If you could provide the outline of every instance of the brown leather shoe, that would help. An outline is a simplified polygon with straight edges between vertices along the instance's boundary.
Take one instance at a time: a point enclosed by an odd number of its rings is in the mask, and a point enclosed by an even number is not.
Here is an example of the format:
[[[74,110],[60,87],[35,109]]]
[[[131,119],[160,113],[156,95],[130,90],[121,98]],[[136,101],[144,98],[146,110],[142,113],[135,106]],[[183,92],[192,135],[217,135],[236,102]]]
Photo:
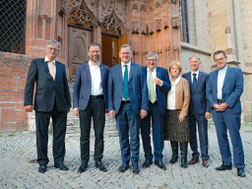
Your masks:
[[[191,165],[195,164],[199,162],[199,157],[195,157],[197,158],[192,158],[189,162],[190,166]]]
[[[202,166],[206,168],[210,167],[208,166],[210,165],[208,160],[203,160],[202,162]]]

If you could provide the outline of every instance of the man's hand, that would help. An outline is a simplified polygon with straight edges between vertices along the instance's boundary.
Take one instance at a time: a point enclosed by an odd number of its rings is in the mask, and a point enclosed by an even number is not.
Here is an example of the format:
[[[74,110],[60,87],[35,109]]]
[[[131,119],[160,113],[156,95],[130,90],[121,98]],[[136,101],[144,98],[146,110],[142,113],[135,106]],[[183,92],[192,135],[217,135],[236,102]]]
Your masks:
[[[24,107],[25,111],[28,112],[32,112],[33,110],[33,105],[27,105],[25,106]]]
[[[141,108],[140,115],[141,119],[144,119],[147,115],[147,111],[142,109]]]
[[[78,108],[74,108],[74,114],[75,116],[79,116],[79,109]]]
[[[185,116],[183,115],[179,115],[179,122],[183,122],[185,120]]]
[[[115,111],[114,110],[110,110],[108,113],[111,118],[115,118]]]
[[[207,120],[211,117],[211,113],[209,112],[205,112],[205,119]]]
[[[70,111],[70,107],[67,108],[67,113],[71,112]]]
[[[163,81],[156,77],[154,80],[155,84],[161,86],[163,82]]]
[[[219,108],[219,104],[213,104],[213,108],[215,108],[217,110]]]
[[[220,104],[218,108],[215,110],[220,111],[225,111],[227,109],[228,105],[229,104],[223,103],[221,104]]]

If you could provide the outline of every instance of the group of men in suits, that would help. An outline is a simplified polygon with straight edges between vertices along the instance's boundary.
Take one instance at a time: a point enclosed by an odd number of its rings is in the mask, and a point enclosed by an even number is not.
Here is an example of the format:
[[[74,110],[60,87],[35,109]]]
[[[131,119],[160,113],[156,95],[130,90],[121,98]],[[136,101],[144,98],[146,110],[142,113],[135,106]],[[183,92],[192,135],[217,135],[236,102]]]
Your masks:
[[[155,165],[164,170],[167,169],[162,160],[163,156],[162,152],[164,145],[163,138],[164,118],[166,95],[170,88],[170,82],[167,69],[157,66],[158,56],[155,52],[146,53],[146,68],[131,61],[133,54],[132,46],[126,44],[121,46],[119,52],[121,63],[110,69],[99,61],[100,55],[100,45],[95,43],[89,46],[88,51],[89,61],[77,68],[73,96],[73,106],[74,114],[80,118],[80,139],[81,165],[78,170],[81,173],[86,171],[90,155],[90,139],[91,119],[93,117],[95,138],[95,150],[94,154],[95,166],[106,173],[106,168],[102,161],[104,148],[104,140],[105,112],[108,112],[109,116],[116,119],[116,123],[119,135],[122,163],[118,170],[124,173],[128,168],[131,160],[133,174],[138,174],[140,170],[138,165],[139,157],[139,130],[141,130],[145,160],[142,166],[146,168],[152,164],[153,155],[151,147],[150,134],[151,122],[154,148]],[[203,168],[209,166],[207,122],[212,111],[217,133],[223,164],[216,170],[226,170],[232,168],[229,146],[227,136],[227,129],[229,130],[234,150],[234,162],[240,176],[246,176],[244,170],[244,158],[241,139],[239,134],[241,109],[240,98],[243,88],[243,81],[241,69],[226,67],[226,56],[223,50],[214,54],[214,58],[219,69],[209,75],[199,71],[200,59],[194,55],[189,61],[191,71],[183,75],[190,83],[191,101],[189,112],[190,124],[190,141],[193,159],[188,164],[196,164],[200,158],[197,145],[196,122],[198,126],[202,163]],[[53,123],[53,150],[54,166],[62,170],[69,170],[64,163],[65,149],[65,141],[67,114],[70,110],[71,104],[65,65],[55,60],[61,47],[57,41],[52,40],[47,43],[45,58],[34,59],[29,69],[25,90],[25,110],[30,113],[34,107],[36,115],[37,160],[39,165],[38,171],[42,173],[46,172],[49,160],[47,156],[48,134],[48,127],[51,116]],[[36,84],[35,100],[33,108],[33,93]],[[225,69],[224,73],[220,73],[222,69]]]

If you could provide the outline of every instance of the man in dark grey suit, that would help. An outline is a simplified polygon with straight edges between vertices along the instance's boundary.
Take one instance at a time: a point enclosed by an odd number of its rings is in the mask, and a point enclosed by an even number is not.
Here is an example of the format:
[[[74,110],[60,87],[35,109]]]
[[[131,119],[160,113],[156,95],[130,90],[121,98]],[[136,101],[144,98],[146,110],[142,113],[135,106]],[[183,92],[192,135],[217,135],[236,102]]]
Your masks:
[[[55,60],[61,49],[61,45],[55,40],[48,41],[46,48],[46,54],[45,58],[40,58],[32,60],[32,62],[28,72],[27,82],[25,88],[24,100],[25,112],[32,112],[33,108],[33,97],[34,85],[36,82],[36,89],[34,107],[36,118],[37,161],[40,166],[39,167],[38,171],[42,173],[46,172],[49,160],[47,155],[48,141],[48,128],[51,116],[53,123],[53,150],[54,166],[62,170],[69,170],[63,163],[65,155],[65,140],[67,116],[71,106],[70,94],[68,86],[67,77],[65,67],[65,65]]]
[[[81,134],[80,141],[81,159],[82,163],[78,171],[81,173],[86,171],[88,164],[90,147],[89,142],[91,123],[92,116],[94,121],[95,143],[95,147],[94,158],[96,163],[96,167],[100,170],[106,172],[107,170],[101,161],[103,157],[104,145],[104,140],[103,138],[105,122],[105,109],[107,109],[107,80],[109,73],[109,68],[99,62],[100,52],[100,45],[95,43],[90,45],[88,49],[89,61],[82,65],[77,68],[75,81],[74,88],[73,100],[74,114],[80,118],[80,124]]]
[[[197,163],[199,160],[200,153],[198,152],[197,137],[196,131],[197,131],[196,123],[197,123],[199,136],[201,153],[202,163],[202,167],[209,167],[208,142],[208,120],[210,116],[210,109],[209,104],[206,97],[206,83],[209,75],[203,72],[199,71],[199,67],[201,63],[200,58],[196,57],[197,56],[193,56],[189,58],[189,64],[191,71],[182,75],[188,81],[190,88],[190,99],[191,97],[189,108],[189,116],[190,144],[192,152],[192,158],[189,162],[190,165]]]

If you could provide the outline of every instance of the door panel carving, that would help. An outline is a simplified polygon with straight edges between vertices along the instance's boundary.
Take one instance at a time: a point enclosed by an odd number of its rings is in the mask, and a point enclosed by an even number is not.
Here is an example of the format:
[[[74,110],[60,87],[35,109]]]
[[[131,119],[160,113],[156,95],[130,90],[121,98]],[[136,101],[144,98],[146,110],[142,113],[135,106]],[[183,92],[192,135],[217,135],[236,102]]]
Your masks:
[[[83,64],[88,60],[88,56],[87,51],[88,53],[88,47],[91,43],[92,31],[87,30],[79,28],[69,26],[69,50],[68,49],[69,53],[69,77],[73,80],[75,79],[75,75],[77,67],[82,64]]]

